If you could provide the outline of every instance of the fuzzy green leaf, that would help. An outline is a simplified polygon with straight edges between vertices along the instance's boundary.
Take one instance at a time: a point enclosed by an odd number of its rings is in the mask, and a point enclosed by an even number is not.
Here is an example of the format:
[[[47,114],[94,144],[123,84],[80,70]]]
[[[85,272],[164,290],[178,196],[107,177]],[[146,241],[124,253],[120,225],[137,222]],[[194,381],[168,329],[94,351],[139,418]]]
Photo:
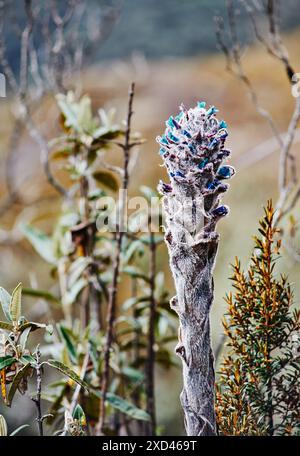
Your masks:
[[[119,187],[119,184],[117,179],[116,178],[113,174],[106,171],[97,171],[93,173],[93,176],[95,180],[103,185],[113,191],[118,191]]]
[[[13,324],[6,322],[4,322],[0,321],[0,329],[1,329],[9,331],[13,331],[14,328]]]
[[[86,425],[86,417],[84,412],[80,404],[77,404],[74,410],[72,415],[73,419],[78,420],[81,425]]]
[[[124,375],[129,378],[132,382],[137,383],[139,383],[143,381],[145,376],[144,373],[143,373],[136,369],[131,367],[124,367],[121,371],[123,375]]]
[[[5,288],[0,287],[0,301],[3,312],[5,316],[8,321],[12,321],[11,315],[10,314],[9,309],[11,298],[10,294],[4,289]]]
[[[58,94],[56,97],[59,107],[65,119],[65,125],[70,128],[72,128],[77,131],[80,132],[80,128],[78,122],[77,116],[78,112],[76,112],[76,103],[72,102],[69,95],[66,96],[62,94]]]
[[[30,363],[28,363],[22,367],[17,373],[14,377],[8,393],[7,404],[10,407],[14,396],[21,381],[23,377],[26,377],[31,367]]]
[[[139,420],[145,421],[149,421],[150,417],[148,413],[141,409],[137,407],[131,403],[117,395],[112,393],[107,393],[106,398],[107,402],[114,408],[131,417],[132,418]]]
[[[150,279],[138,269],[132,266],[128,266],[124,268],[123,267],[123,272],[128,275],[134,278],[138,278],[143,280],[148,283],[150,282]]]
[[[148,413],[141,409],[137,407],[133,404],[117,395],[113,393],[108,392],[106,395],[106,400],[113,408],[118,410],[134,419],[145,421],[149,421],[150,417]],[[101,392],[93,390],[92,394],[99,398],[103,397],[102,396]]]
[[[24,296],[25,295],[33,297],[40,298],[47,300],[47,301],[59,303],[60,302],[58,298],[54,295],[46,290],[38,289],[27,288],[23,288],[22,292]]]
[[[150,297],[148,296],[142,296],[140,297],[133,297],[129,298],[123,303],[122,307],[124,311],[126,311],[140,303],[150,301]]]
[[[53,332],[53,327],[54,326],[41,323],[31,322],[26,322],[18,327],[18,331],[22,332],[25,330],[29,327],[30,327],[32,332],[38,329],[44,329],[50,334],[54,333]]]
[[[29,225],[22,226],[23,233],[27,239],[32,245],[38,254],[46,261],[51,264],[56,264],[56,260],[54,244],[53,240],[43,232]]]
[[[78,281],[74,283],[71,289],[66,293],[65,298],[65,303],[66,305],[70,305],[75,302],[77,297],[79,294],[88,283],[87,279],[82,277]]]
[[[19,319],[21,316],[21,308],[22,288],[22,283],[19,283],[13,291],[11,297],[9,312],[14,323],[18,323]]]
[[[8,367],[17,361],[14,357],[7,355],[8,356],[0,357],[0,370],[5,369],[7,367]]]
[[[43,362],[43,364],[46,364],[54,368],[68,377],[85,389],[88,390],[90,389],[89,385],[83,380],[81,380],[79,376],[71,369],[63,363],[60,362],[52,359],[48,359],[50,360]]]
[[[31,328],[30,326],[26,328],[22,333],[19,340],[19,346],[20,344],[23,350],[27,347],[26,346],[29,334],[31,332]]]
[[[76,348],[72,341],[70,336],[66,328],[61,324],[57,326],[58,327],[60,334],[66,346],[71,362],[76,364],[77,360],[77,353]]]
[[[25,365],[29,363],[33,366],[34,366],[36,362],[35,358],[31,355],[24,355],[18,360],[24,365]]]

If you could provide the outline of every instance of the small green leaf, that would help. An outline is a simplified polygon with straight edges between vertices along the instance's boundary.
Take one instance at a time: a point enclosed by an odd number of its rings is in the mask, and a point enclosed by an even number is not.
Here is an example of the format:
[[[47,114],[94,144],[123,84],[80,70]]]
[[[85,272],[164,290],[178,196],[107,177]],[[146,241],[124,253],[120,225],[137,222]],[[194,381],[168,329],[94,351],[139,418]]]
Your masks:
[[[70,305],[75,302],[77,297],[84,287],[88,285],[88,283],[87,279],[82,277],[78,281],[74,283],[72,287],[65,295],[64,300],[64,304],[66,305]]]
[[[9,312],[9,309],[11,298],[10,294],[4,289],[5,288],[0,287],[0,301],[3,312],[5,316],[8,321],[12,321],[11,316]]]
[[[131,367],[124,367],[121,371],[123,375],[124,375],[129,378],[132,382],[139,383],[143,381],[145,376],[144,373],[143,373],[136,369]]]
[[[11,331],[13,331],[14,327],[13,324],[5,322],[0,321],[0,329]]]
[[[51,153],[51,160],[54,161],[65,159],[70,156],[71,152],[72,154],[73,148],[71,147],[65,147],[62,149],[58,149]]]
[[[106,196],[106,193],[101,189],[97,189],[90,191],[88,194],[88,199],[91,201],[97,200],[102,197]]]
[[[78,420],[81,425],[84,426],[86,425],[86,417],[84,412],[82,408],[79,404],[77,404],[74,410],[72,415],[73,419]]]
[[[139,240],[134,240],[136,241],[131,242],[128,247],[124,253],[124,263],[129,263],[130,261],[137,252],[138,255],[142,255],[144,252],[145,247],[143,245]]]
[[[95,123],[93,119],[91,104],[91,98],[86,95],[84,95],[80,100],[78,104],[78,114],[77,118],[78,120],[78,124],[80,128],[83,132],[90,133],[95,129]]]
[[[77,353],[76,348],[72,341],[70,336],[68,333],[67,328],[65,328],[61,323],[58,327],[59,332],[62,338],[65,343],[71,362],[76,364],[77,362]]]
[[[31,367],[30,363],[28,363],[20,369],[14,377],[8,393],[7,404],[9,406],[11,406],[12,400],[22,379],[22,378],[26,377]]]
[[[92,361],[94,369],[98,374],[99,367],[99,363],[100,357],[98,356],[97,347],[96,343],[92,340],[89,340],[89,349],[90,357]]]
[[[85,389],[88,390],[90,389],[89,385],[83,380],[80,379],[80,378],[74,371],[64,364],[58,361],[51,359],[42,363],[54,368],[68,377]]]
[[[19,319],[21,316],[21,308],[22,288],[22,283],[19,283],[13,291],[11,297],[9,312],[14,323],[18,323]]]
[[[118,191],[119,187],[119,184],[116,178],[113,174],[106,171],[97,171],[93,173],[93,176],[95,180],[103,185],[113,191]]]
[[[68,281],[68,288],[71,289],[75,284],[92,261],[91,258],[85,257],[79,257],[74,261],[70,267]]]
[[[22,228],[23,233],[27,239],[32,245],[38,254],[46,261],[51,264],[56,264],[56,260],[54,243],[51,238],[41,231],[29,225],[24,225]]]
[[[101,142],[112,140],[116,138],[122,134],[122,132],[118,127],[109,129],[105,127],[99,127],[98,129],[93,132],[94,142],[93,140],[93,145],[98,144],[99,142],[99,146],[101,146]]]
[[[30,326],[26,328],[22,333],[19,340],[19,346],[20,344],[23,350],[27,347],[26,346],[28,337],[31,330],[31,328]]]
[[[22,332],[28,328],[29,326],[31,329],[31,331],[34,331],[38,329],[44,329],[50,334],[54,333],[53,332],[53,327],[54,326],[41,323],[31,322],[26,322],[18,327],[18,331]]]
[[[24,355],[18,360],[24,365],[25,365],[29,363],[33,366],[34,366],[36,362],[35,358],[31,355]]]
[[[14,357],[7,355],[8,356],[0,357],[0,370],[5,369],[7,367],[8,367],[17,361]]]
[[[107,393],[106,398],[107,402],[114,408],[124,413],[132,418],[139,420],[148,421],[150,420],[150,417],[148,413],[141,409],[124,399],[119,396],[112,393]]]
[[[141,409],[137,407],[133,404],[117,395],[113,393],[108,392],[106,395],[106,400],[112,407],[133,418],[138,420],[149,421],[150,417],[148,413]],[[92,390],[91,393],[100,399],[102,397],[102,393],[98,391]]]
[[[59,303],[60,302],[58,298],[51,293],[46,290],[38,289],[27,288],[23,288],[22,292],[24,296],[25,295],[33,297],[40,298],[47,300],[47,301]]]
[[[59,107],[62,113],[65,118],[65,125],[68,127],[72,128],[77,131],[80,132],[80,128],[79,128],[77,116],[78,112],[76,112],[76,104],[72,99],[72,94],[64,95],[59,93],[56,97]]]
[[[150,301],[150,297],[148,296],[143,296],[139,297],[133,297],[129,298],[123,303],[122,308],[125,311],[129,310],[132,306],[133,307],[139,303],[144,302]]]
[[[128,266],[124,268],[123,267],[123,272],[134,278],[138,278],[143,280],[148,283],[150,282],[150,281],[149,277],[148,277],[139,270],[136,268],[132,266]]]

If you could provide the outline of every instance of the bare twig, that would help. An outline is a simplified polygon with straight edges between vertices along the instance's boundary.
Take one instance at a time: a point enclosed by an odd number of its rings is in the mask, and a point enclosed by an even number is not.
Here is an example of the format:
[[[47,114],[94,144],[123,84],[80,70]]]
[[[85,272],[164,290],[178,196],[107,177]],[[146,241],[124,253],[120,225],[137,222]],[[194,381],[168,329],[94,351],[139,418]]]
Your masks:
[[[280,158],[279,171],[279,187],[282,191],[287,185],[288,177],[287,172],[288,174],[288,159],[290,154],[290,150],[292,146],[296,132],[300,117],[300,97],[296,99],[295,109],[292,116],[290,121],[286,137],[283,146],[281,150]]]
[[[102,397],[101,395],[99,418],[97,429],[98,434],[103,434],[105,422],[105,403],[109,380],[109,371],[110,355],[113,338],[117,298],[118,279],[119,279],[122,242],[124,231],[124,214],[126,193],[128,188],[129,178],[128,168],[131,146],[130,142],[131,122],[133,111],[132,110],[135,86],[132,82],[129,93],[128,107],[126,124],[125,137],[123,148],[123,159],[124,157],[123,169],[124,169],[122,194],[120,200],[119,222],[117,227],[116,240],[116,250],[113,268],[113,278],[109,296],[109,300],[107,314],[107,320],[106,339],[104,353],[104,363],[101,388]]]
[[[294,208],[299,198],[297,170],[295,156],[291,153],[291,149],[297,135],[297,130],[300,118],[300,98],[295,99],[295,106],[285,135],[280,133],[270,113],[260,106],[259,100],[250,80],[246,74],[242,62],[242,58],[241,47],[237,35],[236,10],[235,5],[233,0],[225,0],[226,4],[228,20],[230,44],[226,44],[223,18],[216,18],[216,35],[219,46],[226,58],[227,68],[233,75],[241,80],[245,85],[249,93],[253,103],[258,113],[264,117],[268,122],[279,147],[280,155],[278,178],[279,196],[277,204],[276,224],[289,212]],[[275,0],[269,0],[257,3],[267,19],[269,39],[266,38],[259,28],[254,10],[249,2],[243,0],[239,0],[249,15],[256,39],[264,46],[268,53],[281,62],[288,77],[289,84],[293,84],[294,80],[294,71],[289,59],[288,52],[283,43],[280,35],[278,2]],[[294,195],[290,204],[289,202],[290,198],[294,191]]]
[[[40,103],[44,95],[66,90],[74,80],[74,76],[79,74],[83,64],[84,48],[89,47],[89,54],[97,41],[97,46],[107,38],[108,33],[118,16],[120,8],[115,5],[109,8],[109,28],[104,22],[107,10],[101,19],[101,26],[96,33],[87,33],[87,39],[82,41],[82,26],[88,28],[91,17],[98,17],[102,7],[91,13],[87,5],[87,0],[67,0],[61,12],[59,1],[51,0],[46,8],[42,7],[40,2],[29,0],[10,2],[0,0],[0,65],[11,91],[17,102],[17,108],[14,112],[16,122],[24,125],[39,147],[42,166],[49,183],[57,191],[64,196],[68,196],[66,191],[53,175],[49,161],[49,149],[44,135],[38,125],[33,120],[33,106]],[[20,43],[20,61],[16,68],[12,67],[6,47],[6,27],[7,22],[15,33]],[[0,211],[5,212],[20,196],[17,190],[13,192],[8,188],[9,194]],[[24,7],[25,21],[14,12],[15,5]],[[8,156],[8,165],[11,170],[10,148]],[[101,33],[104,25],[106,29],[106,35]],[[36,30],[40,39],[36,39]]]
[[[260,105],[257,95],[250,80],[246,74],[242,62],[242,55],[236,32],[236,12],[232,0],[226,0],[227,9],[230,29],[231,47],[228,47],[224,38],[224,23],[222,18],[218,17],[215,18],[217,43],[219,47],[225,55],[227,64],[227,70],[236,77],[240,79],[246,87],[252,102],[259,114],[266,119],[280,147],[282,146],[282,141],[278,130],[270,113]]]
[[[223,18],[216,18],[216,35],[218,44],[226,59],[227,70],[240,80],[246,87],[255,108],[260,115],[265,118],[271,129],[274,138],[262,146],[255,147],[255,154],[248,154],[246,165],[253,164],[256,160],[268,155],[270,151],[279,151],[278,187],[279,193],[273,224],[278,225],[281,220],[293,210],[300,198],[300,188],[298,181],[296,162],[296,157],[291,151],[293,145],[298,137],[298,126],[300,118],[300,98],[295,99],[294,109],[288,124],[287,133],[281,134],[270,113],[260,105],[258,96],[251,82],[244,69],[241,48],[237,33],[236,8],[233,0],[225,0],[227,12],[230,44],[226,42]],[[256,39],[262,44],[268,53],[282,64],[290,85],[295,82],[293,66],[290,62],[288,52],[281,39],[279,23],[279,3],[275,0],[257,1],[256,3],[267,20],[268,28],[268,39],[260,30],[255,12],[250,2],[243,0],[238,1],[244,7],[250,19]],[[225,339],[219,343],[217,351],[219,354]]]

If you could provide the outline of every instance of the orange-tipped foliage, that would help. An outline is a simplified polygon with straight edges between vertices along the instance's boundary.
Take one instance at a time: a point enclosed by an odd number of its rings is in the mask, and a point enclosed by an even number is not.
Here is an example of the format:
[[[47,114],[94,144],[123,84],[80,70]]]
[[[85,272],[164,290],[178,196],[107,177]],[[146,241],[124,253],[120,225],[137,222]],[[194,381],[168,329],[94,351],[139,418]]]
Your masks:
[[[224,359],[220,369],[220,379],[217,386],[216,407],[219,432],[224,435],[275,435],[300,434],[300,311],[291,309],[293,296],[286,276],[276,274],[275,265],[279,258],[280,244],[277,231],[273,224],[274,210],[270,200],[259,224],[260,237],[254,237],[255,244],[248,271],[243,271],[237,258],[233,267],[233,292],[226,296],[228,311],[223,324],[228,340],[229,352]]]

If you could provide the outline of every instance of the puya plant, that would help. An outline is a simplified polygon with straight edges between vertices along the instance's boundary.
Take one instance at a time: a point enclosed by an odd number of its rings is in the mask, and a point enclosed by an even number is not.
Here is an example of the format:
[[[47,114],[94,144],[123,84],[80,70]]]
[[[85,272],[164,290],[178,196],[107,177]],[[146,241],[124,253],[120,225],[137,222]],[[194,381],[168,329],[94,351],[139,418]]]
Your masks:
[[[43,349],[49,351],[64,372],[71,371],[91,387],[88,391],[80,386],[74,387],[72,380],[62,379],[53,383],[42,396],[51,403],[47,423],[56,429],[67,410],[69,423],[78,404],[82,405],[87,423],[87,433],[138,433],[152,434],[156,433],[154,386],[154,370],[155,362],[169,368],[175,363],[166,346],[174,336],[170,313],[167,306],[167,293],[165,289],[163,273],[157,270],[155,253],[162,242],[161,234],[147,233],[140,229],[136,230],[135,218],[144,218],[147,226],[149,215],[140,211],[129,219],[127,231],[122,232],[121,240],[115,211],[103,203],[109,195],[117,197],[117,206],[122,206],[121,196],[117,195],[120,179],[124,190],[128,189],[130,156],[126,157],[122,168],[111,164],[106,159],[106,151],[112,154],[115,147],[121,147],[123,154],[130,154],[131,148],[142,141],[121,128],[115,122],[112,114],[100,109],[100,116],[93,116],[90,99],[86,96],[76,101],[72,94],[58,96],[63,135],[51,141],[52,151],[51,158],[53,163],[59,162],[69,178],[68,201],[63,201],[60,214],[52,235],[47,235],[30,224],[23,228],[24,233],[35,249],[51,266],[52,277],[56,279],[54,287],[59,289],[58,296],[42,290],[27,290],[27,294],[39,296],[51,302],[61,303],[64,319],[57,323],[54,334],[55,342]],[[119,314],[117,307],[119,303],[118,289],[121,279],[129,285]],[[111,231],[96,230],[107,218],[115,224]],[[158,196],[148,188],[143,187],[141,192],[149,198]]]
[[[183,371],[183,390],[181,394],[181,402],[184,413],[186,431],[188,435],[216,435],[216,427],[214,403],[215,392],[214,360],[210,338],[210,312],[213,301],[213,273],[219,240],[219,236],[215,230],[217,222],[229,213],[229,208],[220,204],[221,196],[230,186],[222,180],[232,177],[235,171],[231,166],[221,164],[230,156],[230,151],[223,147],[228,134],[226,122],[216,119],[217,109],[212,106],[206,109],[206,102],[199,102],[195,108],[187,109],[182,104],[180,114],[167,120],[165,134],[156,138],[160,145],[160,151],[170,179],[170,183],[160,182],[159,189],[164,196],[163,201],[166,217],[166,229],[165,238],[169,251],[170,265],[174,278],[176,294],[170,302],[171,308],[178,314],[180,323],[179,332],[179,340],[176,350],[182,361]]]
[[[275,226],[275,213],[271,201],[269,201],[259,225],[259,236],[254,237],[255,243],[250,265],[244,272],[238,259],[233,266],[233,282],[234,292],[228,294],[226,300],[228,308],[224,323],[224,327],[228,340],[227,344],[229,348],[220,367],[220,376],[217,386],[217,403],[216,407],[218,428],[220,435],[300,435],[300,386],[299,382],[300,370],[300,311],[293,307],[293,295],[286,276],[279,274],[276,269],[280,254],[281,243],[279,233]]]

